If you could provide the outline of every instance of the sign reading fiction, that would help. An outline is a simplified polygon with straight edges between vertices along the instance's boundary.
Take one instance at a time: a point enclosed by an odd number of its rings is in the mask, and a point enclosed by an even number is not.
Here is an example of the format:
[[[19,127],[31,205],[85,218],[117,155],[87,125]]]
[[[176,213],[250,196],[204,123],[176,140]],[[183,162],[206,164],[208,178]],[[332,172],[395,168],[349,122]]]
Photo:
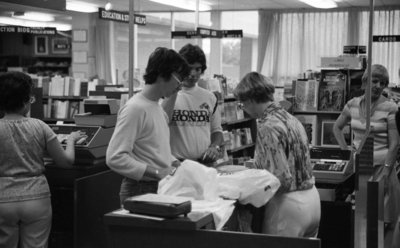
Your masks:
[[[183,39],[202,38],[242,38],[243,36],[243,31],[241,30],[218,30],[203,28],[197,28],[197,30],[192,31],[172,31],[171,34],[171,38],[174,39]]]
[[[115,11],[108,11],[103,8],[99,8],[98,14],[99,12],[99,18],[102,19],[114,21],[124,22],[125,23],[129,23],[129,12]],[[134,14],[134,23],[140,25],[146,25],[146,16],[137,14]]]
[[[50,35],[55,35],[56,33],[56,28],[51,28],[45,27],[47,28],[37,27],[32,27],[12,26],[0,26],[0,33],[26,33],[31,34]]]
[[[380,36],[376,35],[378,36],[373,36],[373,42],[400,42],[400,35],[378,35]]]

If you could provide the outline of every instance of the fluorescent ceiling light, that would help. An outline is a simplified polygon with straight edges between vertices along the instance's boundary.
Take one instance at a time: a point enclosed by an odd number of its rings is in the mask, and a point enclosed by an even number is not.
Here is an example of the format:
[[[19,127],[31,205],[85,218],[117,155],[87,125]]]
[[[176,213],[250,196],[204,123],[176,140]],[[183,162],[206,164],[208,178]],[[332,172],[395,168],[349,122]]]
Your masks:
[[[51,15],[43,13],[31,12],[27,12],[22,15],[14,15],[13,17],[21,19],[29,20],[34,21],[49,22],[54,21],[54,17]]]
[[[150,0],[150,1],[162,4],[184,9],[195,11],[196,9],[196,0]],[[207,11],[211,10],[211,7],[209,3],[208,2],[199,0],[199,11]]]
[[[338,7],[335,1],[331,0],[299,0],[302,2],[306,3],[306,4],[316,8],[320,8],[325,9],[334,8]]]
[[[67,1],[66,4],[66,9],[72,11],[88,13],[91,13],[98,12],[98,6],[93,4],[88,3],[79,1]]]
[[[72,30],[72,26],[69,24],[53,22],[48,23],[46,22],[31,21],[18,19],[16,18],[4,17],[0,17],[0,24],[10,25],[14,26],[33,27],[51,27],[55,28],[59,31],[65,31]]]

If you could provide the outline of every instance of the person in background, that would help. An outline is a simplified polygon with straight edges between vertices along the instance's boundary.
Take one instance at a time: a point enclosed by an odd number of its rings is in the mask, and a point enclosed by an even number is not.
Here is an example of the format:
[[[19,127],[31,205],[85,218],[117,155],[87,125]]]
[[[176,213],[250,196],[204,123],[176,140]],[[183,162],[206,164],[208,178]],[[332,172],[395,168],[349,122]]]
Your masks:
[[[308,138],[301,122],[295,117],[290,114],[274,101],[274,87],[271,80],[256,72],[249,72],[240,82],[234,90],[234,95],[241,103],[244,110],[252,117],[258,119],[256,144],[254,158],[254,164],[256,168],[268,170],[280,180],[281,185],[277,192],[265,206],[265,213],[262,228],[263,233],[283,236],[298,237],[316,237],[319,229],[320,213],[320,200],[318,192],[315,186],[315,180],[312,174]]]
[[[382,95],[383,91],[389,84],[389,78],[387,69],[383,66],[375,63],[371,68],[372,72],[371,84],[371,97],[370,122],[371,130],[370,134],[374,135],[374,160],[373,162],[375,169],[381,168],[383,173],[388,174],[389,170],[394,166],[399,143],[399,136],[396,125],[395,116],[398,108],[396,104]],[[349,149],[344,139],[342,130],[349,122],[354,135],[353,144],[357,150],[366,131],[366,103],[365,94],[361,96],[353,98],[347,102],[342,112],[335,122],[333,131],[339,144],[342,149]],[[364,89],[368,79],[367,69],[363,75],[362,80]]]
[[[142,91],[134,95],[119,111],[116,126],[108,147],[106,157],[106,162],[109,167],[116,172],[124,176],[121,186],[120,196],[122,206],[126,198],[143,193],[157,193],[158,181],[173,172],[175,167],[181,163],[172,156],[170,146],[170,135],[168,125],[168,117],[160,105],[159,100],[164,97],[169,97],[181,89],[182,85],[182,79],[186,77],[189,73],[189,67],[185,60],[178,53],[171,49],[159,47],[150,55],[144,77],[145,85]]]
[[[399,134],[397,130],[395,117],[398,110],[397,105],[382,95],[383,90],[389,85],[389,77],[387,69],[383,65],[375,64],[371,66],[372,75],[371,82],[370,135],[374,137],[373,152],[373,168],[372,177],[380,175],[387,178],[387,187],[391,188],[388,192],[393,192],[400,190],[399,182],[397,178],[395,166],[399,143]],[[366,132],[366,120],[367,116],[366,105],[366,98],[365,94],[359,97],[355,97],[347,102],[344,108],[334,124],[333,131],[341,149],[353,149],[352,147],[348,147],[344,139],[342,130],[347,123],[351,123],[351,128],[354,135],[353,144],[355,149],[359,149],[360,144]],[[396,222],[400,214],[400,195],[392,193],[390,202],[385,210],[385,222]],[[365,70],[362,79],[362,85],[365,90],[368,78],[368,70]]]
[[[211,92],[198,86],[197,83],[206,69],[206,58],[204,53],[200,47],[196,45],[188,44],[180,49],[179,54],[183,56],[189,64],[191,70],[189,77],[184,79],[182,90],[163,101],[162,106],[171,118],[169,124],[171,135],[171,149],[174,156],[181,160],[188,159],[208,164],[214,162],[221,157],[221,152],[220,148],[223,143],[223,139],[221,123],[221,115],[216,96]]]
[[[41,120],[26,117],[35,98],[32,94],[33,88],[32,78],[21,72],[8,72],[0,75],[0,112],[4,112],[4,116],[0,121],[0,247],[14,248],[35,247],[46,247],[51,227],[52,212],[49,187],[44,172],[45,168],[43,158],[46,151],[57,165],[67,167],[72,165],[75,157],[74,142],[86,136],[79,131],[69,134],[65,151],[56,137],[56,135],[50,127]]]

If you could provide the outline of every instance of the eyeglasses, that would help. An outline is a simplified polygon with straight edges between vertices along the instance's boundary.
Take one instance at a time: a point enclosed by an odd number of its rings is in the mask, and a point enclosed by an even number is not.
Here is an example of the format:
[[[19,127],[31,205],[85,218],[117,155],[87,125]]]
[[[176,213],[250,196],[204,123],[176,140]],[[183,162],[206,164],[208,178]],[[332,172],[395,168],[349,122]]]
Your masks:
[[[181,80],[176,76],[174,75],[176,74],[171,74],[174,79],[178,82],[178,85],[180,88],[183,84]]]
[[[31,96],[29,101],[31,105],[32,104],[36,102],[36,97],[35,96]]]

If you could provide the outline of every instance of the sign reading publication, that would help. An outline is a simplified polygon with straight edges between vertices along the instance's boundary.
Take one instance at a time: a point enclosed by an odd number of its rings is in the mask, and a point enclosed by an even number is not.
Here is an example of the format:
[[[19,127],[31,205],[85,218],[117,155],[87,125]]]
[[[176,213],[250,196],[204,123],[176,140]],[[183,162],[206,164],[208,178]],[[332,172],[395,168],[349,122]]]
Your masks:
[[[0,33],[24,33],[31,34],[50,35],[55,35],[56,33],[56,28],[52,28],[46,27],[47,28],[41,27],[33,27],[13,26],[0,26]]]
[[[114,10],[110,11],[106,10],[103,8],[99,8],[98,14],[99,12],[99,18],[102,19],[113,21],[123,22],[125,23],[129,23],[129,12],[115,11]],[[146,16],[137,14],[134,14],[134,24],[142,25],[146,25]]]

